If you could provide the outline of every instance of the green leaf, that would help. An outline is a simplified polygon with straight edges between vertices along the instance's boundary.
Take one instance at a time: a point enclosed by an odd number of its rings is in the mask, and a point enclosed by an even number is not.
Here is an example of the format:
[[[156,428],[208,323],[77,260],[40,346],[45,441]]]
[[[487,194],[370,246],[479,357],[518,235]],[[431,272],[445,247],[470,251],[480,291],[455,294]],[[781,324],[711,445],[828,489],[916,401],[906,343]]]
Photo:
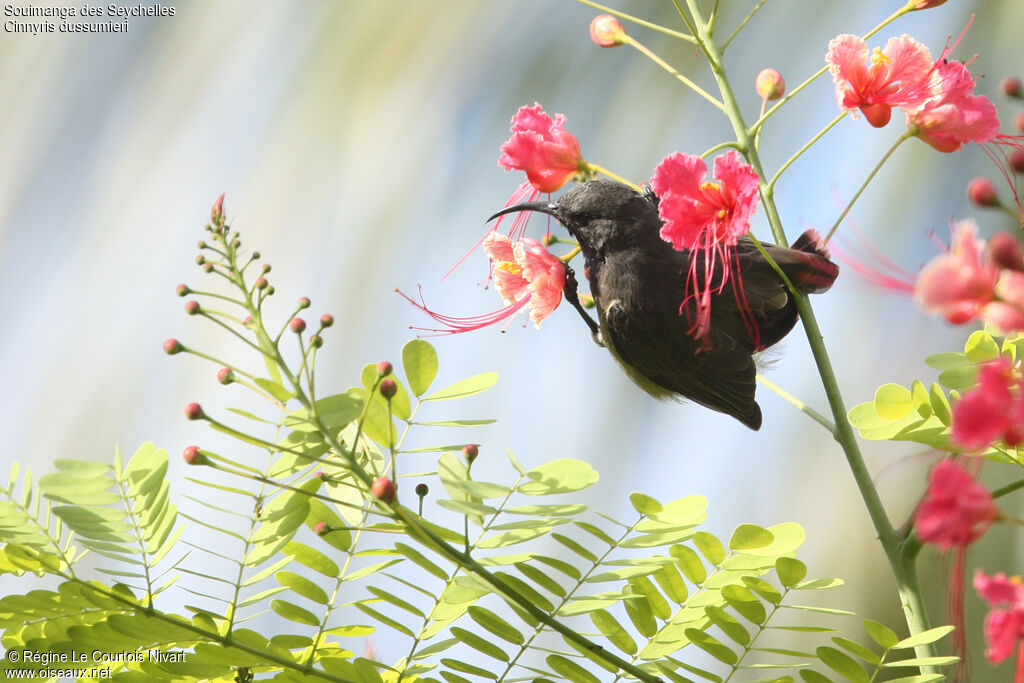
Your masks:
[[[436,401],[458,399],[478,394],[488,389],[498,381],[498,374],[494,372],[485,372],[465,379],[422,398],[423,401]]]
[[[948,625],[930,629],[902,640],[892,647],[892,649],[904,649],[911,648],[935,642],[947,635],[956,628],[952,625]]]
[[[367,590],[380,600],[391,604],[420,618],[424,618],[424,613],[414,605],[388,592],[374,586],[368,586]]]
[[[552,533],[551,537],[559,543],[570,550],[591,562],[596,562],[598,557],[594,554],[572,539],[559,533]]]
[[[775,539],[771,532],[761,527],[750,524],[742,524],[734,531],[729,543],[729,549],[736,551],[742,551],[767,547],[773,543]]]
[[[524,515],[538,517],[573,516],[582,513],[589,508],[583,504],[563,504],[561,505],[530,505],[507,508],[503,511],[508,514]]]
[[[842,586],[844,583],[842,579],[836,578],[821,578],[799,583],[792,587],[796,590],[824,590]]]
[[[718,566],[726,558],[726,551],[718,539],[708,532],[697,532],[693,538],[694,544],[711,564]]]
[[[807,568],[805,564],[793,558],[785,557],[780,557],[776,562],[775,566],[777,576],[784,587],[791,588],[803,581],[807,573]]]
[[[816,651],[819,658],[828,667],[854,683],[869,683],[869,677],[866,671],[857,664],[855,660],[839,650],[826,646],[820,646]]]
[[[713,624],[717,626],[732,640],[742,646],[747,646],[750,642],[750,634],[737,620],[720,607],[714,605],[710,605],[705,608],[706,614]]]
[[[567,594],[566,590],[546,573],[540,569],[525,562],[518,562],[514,565],[520,572],[535,583],[549,592],[560,597],[564,598]]]
[[[933,683],[947,680],[947,677],[941,674],[927,674],[923,675],[916,675],[887,680],[886,683]]]
[[[384,614],[370,607],[364,602],[358,602],[354,606],[368,616],[408,637],[412,638],[415,636],[410,629],[400,622],[395,620]]]
[[[402,543],[395,543],[395,549],[405,557],[434,576],[442,580],[448,581],[448,575],[444,570],[424,556],[412,547]]]
[[[280,571],[275,574],[275,577],[279,583],[296,593],[314,602],[325,605],[330,601],[327,594],[316,584],[304,576],[288,571]]]
[[[832,641],[847,651],[864,660],[876,667],[880,665],[881,661],[878,655],[868,648],[858,642],[839,636],[834,636]]]
[[[532,480],[519,486],[518,492],[528,495],[548,495],[575,492],[587,488],[598,481],[598,473],[585,461],[567,458],[561,458],[544,464],[527,472],[526,476]]]
[[[863,623],[865,630],[868,634],[878,645],[887,650],[893,648],[899,641],[898,635],[886,626],[876,621],[866,619]]]
[[[932,657],[916,658],[885,663],[883,666],[887,668],[892,668],[912,666],[914,667],[935,666],[947,666],[957,662],[961,659],[956,656],[936,656]]]
[[[361,415],[363,407],[363,400],[358,397],[348,393],[343,393],[330,396],[317,400],[315,404],[315,410],[316,414],[327,429],[336,432]],[[319,427],[312,415],[306,408],[300,408],[285,416],[284,423],[285,427],[301,432],[317,431]]]
[[[696,585],[702,585],[707,577],[707,572],[701,559],[695,551],[686,546],[680,545],[673,545],[669,550],[670,555],[675,559],[678,566],[686,578]]]
[[[290,541],[281,551],[286,555],[292,556],[299,563],[327,577],[334,578],[339,576],[340,570],[335,562],[319,551],[296,541]]]
[[[545,661],[552,670],[567,679],[575,683],[600,683],[600,679],[573,661],[561,655],[553,654],[546,657]]]
[[[496,419],[455,419],[451,420],[431,421],[416,421],[411,423],[420,426],[449,427],[467,427],[488,425],[496,422]]]
[[[471,501],[467,501],[446,499],[439,499],[435,502],[441,507],[463,515],[467,515],[475,519],[483,515],[492,515],[498,512],[497,508],[481,503]]]
[[[875,408],[879,416],[889,420],[896,420],[901,418],[914,408],[911,391],[900,385],[890,383],[882,385],[875,393]]]
[[[624,652],[631,655],[635,654],[638,650],[636,642],[615,618],[611,613],[604,609],[599,609],[590,613],[591,620],[598,629],[615,647]]]
[[[952,421],[951,414],[951,407],[945,393],[937,382],[933,382],[929,391],[929,399],[933,414],[945,425],[949,425]]]
[[[502,639],[515,645],[522,645],[525,641],[524,636],[514,627],[495,613],[483,607],[475,605],[471,605],[467,611],[470,617],[480,626],[494,635]]]
[[[637,576],[629,579],[629,584],[633,588],[635,593],[639,593],[645,597],[654,615],[663,620],[667,620],[671,616],[672,612],[670,607],[665,599],[650,580],[645,576]]]
[[[634,492],[629,495],[630,501],[637,512],[643,515],[656,515],[664,509],[658,501],[651,497],[638,492]]]
[[[404,372],[410,388],[414,395],[421,396],[426,392],[436,376],[438,369],[438,358],[435,349],[427,342],[420,339],[413,339],[406,343],[402,350],[402,359]]]
[[[63,458],[57,458],[53,464],[57,469],[66,474],[75,477],[87,479],[101,477],[106,475],[110,472],[111,466],[107,463],[80,460]]]
[[[938,379],[940,384],[948,388],[963,391],[969,390],[975,385],[978,371],[978,367],[970,364],[969,366],[945,370],[940,373]]]
[[[281,403],[285,403],[293,397],[293,394],[277,382],[263,378],[255,378],[253,382]]]
[[[975,364],[981,364],[992,360],[998,357],[1000,351],[999,346],[989,334],[982,330],[977,330],[972,333],[965,344],[965,356],[968,361]]]
[[[457,627],[453,627],[449,630],[453,636],[470,647],[488,656],[503,662],[508,662],[510,658],[506,652],[484,638],[472,632],[462,628]]]
[[[751,591],[740,585],[731,584],[723,587],[720,592],[726,602],[742,616],[753,623],[759,625],[763,624],[767,618],[767,613],[763,605]]]
[[[817,672],[812,670],[802,670],[799,672],[802,679],[807,683],[833,683],[832,680]]]
[[[506,497],[511,493],[511,489],[499,484],[481,481],[463,480],[454,480],[454,485],[474,498],[485,499]]]
[[[322,520],[331,530],[320,537],[335,549],[343,552],[348,550],[351,545],[351,532],[345,528],[346,524],[336,513],[320,500],[316,499],[309,499],[309,511],[305,523],[311,530]]]
[[[320,622],[319,618],[311,612],[292,603],[283,600],[275,599],[270,602],[271,609],[280,616],[291,621],[311,626],[317,626]]]
[[[580,571],[573,565],[564,561],[554,558],[537,554],[532,554],[531,558],[539,562],[545,564],[553,568],[574,579],[579,580],[582,576]]]
[[[491,679],[495,681],[498,677],[497,675],[484,669],[453,659],[447,658],[443,658],[439,661],[442,665],[454,670],[469,674]],[[446,672],[441,671],[442,677]]]
[[[738,657],[731,649],[709,634],[703,631],[692,628],[687,628],[684,632],[687,638],[695,645],[706,652],[719,661],[729,666],[734,666],[738,661]]]
[[[683,604],[686,600],[688,596],[688,590],[675,565],[669,564],[664,566],[653,574],[653,577],[659,586],[669,599],[678,604]]]

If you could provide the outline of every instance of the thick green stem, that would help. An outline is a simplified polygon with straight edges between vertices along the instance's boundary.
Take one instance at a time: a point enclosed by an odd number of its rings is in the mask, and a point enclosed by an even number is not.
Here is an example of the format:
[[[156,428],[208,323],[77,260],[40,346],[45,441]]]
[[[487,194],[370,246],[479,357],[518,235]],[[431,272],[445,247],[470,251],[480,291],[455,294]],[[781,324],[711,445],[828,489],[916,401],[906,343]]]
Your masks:
[[[913,561],[903,554],[903,539],[892,526],[860,451],[822,335],[809,300],[805,295],[794,293],[795,302],[832,412],[835,428],[834,437],[841,446],[890,566],[909,630],[914,635],[928,628]],[[753,142],[751,130],[745,123],[724,68],[721,55],[703,21],[696,0],[686,0],[692,19],[699,47],[706,55],[721,93],[725,110],[733,126],[739,146],[761,179],[760,188],[766,215],[777,243],[784,245],[788,244],[772,193],[773,188],[765,181],[766,175]],[[931,645],[915,648],[918,657],[930,657],[934,655]],[[921,666],[922,674],[936,673],[935,667]]]

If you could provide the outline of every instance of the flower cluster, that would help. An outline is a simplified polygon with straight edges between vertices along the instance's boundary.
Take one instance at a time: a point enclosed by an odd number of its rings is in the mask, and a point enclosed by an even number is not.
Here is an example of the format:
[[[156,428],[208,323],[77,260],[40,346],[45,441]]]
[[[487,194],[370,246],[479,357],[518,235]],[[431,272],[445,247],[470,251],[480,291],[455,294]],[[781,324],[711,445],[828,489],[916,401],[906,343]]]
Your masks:
[[[864,39],[844,33],[829,42],[826,60],[833,78],[839,108],[858,116],[862,113],[872,126],[881,127],[890,123],[893,108],[903,109],[910,132],[941,152],[954,152],[968,142],[987,143],[999,134],[999,123],[995,107],[988,97],[974,95],[975,82],[965,64],[948,59],[952,47],[948,48],[935,61],[925,46],[907,35],[891,38],[885,47],[870,51]]]
[[[967,450],[978,451],[986,449],[997,440],[1011,447],[1024,443],[1024,380],[1008,359],[1002,357],[979,368],[977,385],[961,397],[953,406],[953,440]]]

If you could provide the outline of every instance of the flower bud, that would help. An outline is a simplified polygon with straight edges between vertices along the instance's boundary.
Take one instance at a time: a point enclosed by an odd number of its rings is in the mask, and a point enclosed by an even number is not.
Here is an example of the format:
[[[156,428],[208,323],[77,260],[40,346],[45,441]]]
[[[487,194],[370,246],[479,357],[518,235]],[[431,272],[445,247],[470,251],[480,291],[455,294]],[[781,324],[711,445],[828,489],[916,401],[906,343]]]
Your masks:
[[[939,6],[945,3],[947,0],[911,0],[906,4],[913,10],[923,10]]]
[[[217,376],[218,382],[223,385],[227,385],[235,381],[235,377],[231,368],[224,367],[217,371]]]
[[[201,249],[205,249],[207,247],[207,243],[203,240],[201,240],[197,242],[197,248]]]
[[[264,263],[261,268],[261,272],[265,274],[269,272],[273,269],[269,263]]]
[[[196,315],[201,311],[201,307],[198,301],[194,300],[189,300],[185,306],[185,310],[188,315]]]
[[[387,361],[381,361],[376,364],[376,368],[378,373],[380,377],[385,377],[391,374],[393,370],[393,367],[391,363]]]
[[[183,297],[191,293],[190,289],[187,285],[182,283],[176,287],[176,293],[179,297]]]
[[[323,345],[323,338],[319,335],[314,334],[309,337],[309,343],[312,348],[321,348]]]
[[[581,304],[584,308],[591,309],[595,308],[596,303],[592,295],[587,293],[583,293],[578,295]]]
[[[379,500],[385,502],[389,502],[394,499],[396,491],[395,483],[388,477],[381,476],[374,480],[371,487],[372,494]]]
[[[380,394],[387,400],[391,400],[397,392],[397,385],[395,381],[389,378],[385,378],[380,382],[379,389]]]
[[[298,334],[302,333],[306,329],[306,325],[305,321],[301,318],[295,317],[290,322],[289,326],[292,332]]]
[[[970,201],[977,206],[982,207],[994,207],[1000,205],[994,184],[988,179],[983,177],[979,177],[971,180],[967,187],[967,195]]]
[[[199,447],[195,445],[190,445],[183,450],[182,457],[185,462],[190,465],[196,465],[205,464],[206,460],[205,456],[199,452]]]
[[[420,483],[416,485],[415,490],[416,495],[421,498],[427,495],[429,491],[429,486],[425,483]]]
[[[251,260],[255,260],[259,259],[261,255],[259,251],[253,251],[251,254]]]
[[[549,247],[556,243],[557,237],[549,231],[544,234],[544,235],[541,241],[544,246]]]
[[[315,533],[319,536],[324,536],[329,532],[329,528],[327,524],[323,521],[319,521],[314,525],[313,529]]]
[[[211,220],[214,224],[221,222],[223,214],[223,204],[226,193],[222,193],[216,200],[212,206],[210,216]]]
[[[206,263],[206,259],[205,256],[201,255],[197,255],[196,259],[195,260],[196,264],[201,266]]]
[[[207,262],[203,264],[202,269],[204,273],[210,273],[212,272],[214,268],[214,264],[211,262],[207,261]]]
[[[174,338],[169,338],[163,344],[163,350],[169,355],[174,355],[180,353],[183,349],[183,347],[178,340]]]
[[[626,32],[618,19],[611,15],[607,14],[603,14],[595,17],[590,24],[590,35],[593,42],[602,47],[613,47],[622,44],[625,40]]]
[[[321,480],[322,481],[328,481],[328,475],[322,470],[317,470],[313,475],[313,477]]]
[[[467,458],[467,462],[472,463],[477,457],[479,453],[479,449],[478,445],[474,444],[467,444],[463,446],[462,451],[463,455]]]
[[[274,294],[276,290],[273,286],[269,286],[266,290],[266,296],[270,296]]]
[[[987,247],[992,258],[1001,268],[1024,272],[1024,250],[1016,237],[1009,232],[1001,231],[992,235],[987,242]]]
[[[240,241],[237,237],[231,241],[229,246],[232,248],[237,250],[241,245]]]
[[[1021,112],[1015,117],[1014,122],[1015,127],[1019,130],[1024,131],[1024,112]]]
[[[1024,93],[1024,85],[1019,77],[1006,77],[1001,82],[1001,89],[1005,95],[1016,98],[1021,98]]]
[[[187,419],[192,420],[197,420],[202,419],[205,415],[200,405],[194,401],[185,405],[184,413]]]
[[[1024,149],[1016,149],[1008,155],[1009,163],[1014,172],[1018,174],[1024,174]]]
[[[334,319],[332,315],[328,314],[323,314],[320,318],[320,323],[322,327],[326,328],[331,327],[334,323]]]
[[[267,288],[269,284],[265,277],[258,277],[254,282],[254,286],[256,289],[263,290]]]
[[[762,99],[771,101],[781,98],[785,91],[785,82],[783,77],[777,70],[770,68],[766,68],[761,71],[756,78],[755,83],[755,90]]]
[[[251,315],[246,315],[246,316],[243,320],[243,324],[247,326],[249,326],[253,323],[253,319]]]
[[[301,297],[298,302],[298,308],[303,309],[307,308],[311,305],[310,299],[306,297]]]

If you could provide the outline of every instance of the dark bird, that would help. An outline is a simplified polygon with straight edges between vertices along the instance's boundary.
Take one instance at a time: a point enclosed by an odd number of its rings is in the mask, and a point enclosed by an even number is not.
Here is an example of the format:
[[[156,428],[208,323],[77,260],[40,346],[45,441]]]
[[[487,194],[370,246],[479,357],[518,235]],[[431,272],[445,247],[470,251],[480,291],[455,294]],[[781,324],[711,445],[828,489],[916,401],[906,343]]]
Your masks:
[[[710,326],[700,339],[694,333],[695,300],[687,285],[687,277],[705,272],[705,250],[677,250],[661,237],[657,197],[649,190],[642,194],[623,184],[603,179],[579,184],[554,202],[536,201],[509,206],[491,218],[516,211],[536,211],[554,216],[577,241],[585,258],[585,271],[599,318],[596,323],[580,304],[574,272],[567,267],[564,295],[588,324],[595,342],[607,347],[629,377],[646,392],[658,398],[685,398],[733,417],[755,431],[762,425],[762,412],[755,400],[756,370],[753,354],[778,343],[795,326],[798,316],[795,300],[786,284],[749,237],[740,237],[730,257],[732,284],[721,287],[722,260],[713,262]],[[805,294],[827,291],[839,273],[816,232],[810,229],[790,247],[763,245],[797,291]],[[698,289],[708,284],[699,276]],[[691,260],[697,259],[696,269],[691,271]]]

